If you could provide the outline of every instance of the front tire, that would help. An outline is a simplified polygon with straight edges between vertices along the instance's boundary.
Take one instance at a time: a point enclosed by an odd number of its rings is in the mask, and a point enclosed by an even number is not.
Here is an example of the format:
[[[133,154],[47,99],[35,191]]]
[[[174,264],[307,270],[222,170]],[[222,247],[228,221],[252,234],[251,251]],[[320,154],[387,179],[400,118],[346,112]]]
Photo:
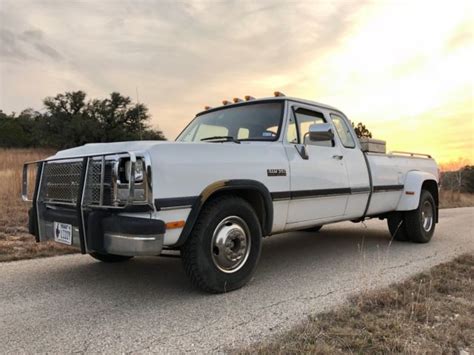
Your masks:
[[[131,259],[134,256],[125,256],[112,254],[100,253],[96,252],[92,252],[88,254],[95,259],[104,262],[108,263],[112,263],[123,262]]]
[[[426,243],[430,241],[434,233],[436,216],[436,205],[433,197],[430,192],[426,190],[421,191],[419,206],[416,210],[406,212],[405,217],[406,230],[411,241],[418,243]]]
[[[215,198],[205,205],[189,237],[181,249],[182,262],[186,273],[193,285],[207,292],[218,293],[226,292],[240,288],[248,282],[253,274],[260,256],[262,235],[260,223],[251,205],[243,199],[235,196],[228,195]]]

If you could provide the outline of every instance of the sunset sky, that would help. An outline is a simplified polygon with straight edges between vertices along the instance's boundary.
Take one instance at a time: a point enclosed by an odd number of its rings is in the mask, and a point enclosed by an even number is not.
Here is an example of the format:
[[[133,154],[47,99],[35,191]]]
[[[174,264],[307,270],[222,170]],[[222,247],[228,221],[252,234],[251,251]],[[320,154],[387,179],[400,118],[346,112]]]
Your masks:
[[[206,105],[216,106],[224,99],[248,94],[258,97],[271,96],[274,90],[339,107],[353,122],[363,121],[377,138],[387,140],[389,150],[406,150],[432,154],[441,164],[461,158],[474,164],[474,1],[137,1],[113,0],[91,1],[52,1],[0,0],[0,110],[18,112],[27,107],[42,109],[41,99],[64,91],[83,90],[91,97],[104,97],[114,90],[136,99],[137,87],[140,100],[150,108],[153,126],[163,130],[168,139],[174,139],[188,121]]]

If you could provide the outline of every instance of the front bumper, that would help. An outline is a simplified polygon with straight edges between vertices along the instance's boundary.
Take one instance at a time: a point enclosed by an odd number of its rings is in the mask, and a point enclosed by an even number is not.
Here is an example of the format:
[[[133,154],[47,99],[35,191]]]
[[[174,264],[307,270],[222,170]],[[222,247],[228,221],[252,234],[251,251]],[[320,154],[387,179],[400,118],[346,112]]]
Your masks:
[[[29,200],[28,167],[35,165],[37,169],[34,193],[31,200],[33,204],[29,214],[30,232],[35,235],[38,242],[56,239],[53,236],[61,231],[55,231],[55,222],[71,225],[72,245],[80,247],[82,253],[98,252],[121,255],[159,255],[162,249],[165,230],[165,222],[150,218],[154,209],[152,197],[151,160],[147,153],[124,152],[69,158],[56,158],[24,164],[22,196],[24,200]],[[121,183],[122,175],[119,164],[122,159],[130,160],[128,171],[129,178],[127,183]],[[141,182],[135,182],[135,167],[139,158],[144,167],[144,172]],[[124,213],[142,212],[141,217],[124,216]],[[143,212],[150,212],[149,216],[143,219]]]
[[[93,251],[103,253],[133,256],[159,255],[163,247],[163,241],[165,230],[165,223],[160,220],[125,216],[103,211],[92,211],[87,216],[87,229],[85,235],[85,249],[88,253]],[[40,209],[39,214],[41,223],[39,223],[40,233],[40,241],[54,240],[54,222],[66,223],[72,225],[72,246],[81,247],[81,243],[79,223],[75,210],[71,209],[52,209],[45,206]],[[37,225],[35,219],[36,213],[29,212],[30,233],[35,233],[34,226]]]

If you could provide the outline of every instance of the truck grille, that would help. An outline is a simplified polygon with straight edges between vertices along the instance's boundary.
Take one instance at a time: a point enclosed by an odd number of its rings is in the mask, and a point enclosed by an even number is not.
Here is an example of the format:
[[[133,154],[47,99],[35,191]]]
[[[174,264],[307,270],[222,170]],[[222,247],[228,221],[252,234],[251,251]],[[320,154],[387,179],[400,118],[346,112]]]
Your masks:
[[[45,164],[42,179],[40,195],[41,200],[50,203],[58,203],[75,205],[78,201],[79,186],[83,161],[57,162],[50,162]],[[111,205],[113,200],[112,195],[112,174],[114,162],[100,159],[90,159],[86,182],[84,203],[88,205]]]

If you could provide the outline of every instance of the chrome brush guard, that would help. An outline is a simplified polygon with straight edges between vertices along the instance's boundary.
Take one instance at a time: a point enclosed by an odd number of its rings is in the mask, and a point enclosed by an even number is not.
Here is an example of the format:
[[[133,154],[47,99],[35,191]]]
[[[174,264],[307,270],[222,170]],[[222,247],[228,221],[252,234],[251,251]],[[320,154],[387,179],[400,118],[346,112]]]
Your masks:
[[[40,212],[46,209],[53,210],[61,208],[65,211],[75,216],[80,243],[81,250],[84,254],[88,250],[85,235],[87,219],[87,214],[93,210],[122,212],[135,211],[153,211],[151,168],[151,160],[147,153],[122,152],[73,157],[48,159],[23,164],[22,195],[23,200],[32,202],[32,212],[35,222],[35,235],[38,241],[45,239],[45,225]],[[142,164],[142,179],[137,181],[136,172],[137,164]],[[30,189],[31,181],[35,181],[35,189]],[[36,171],[36,177],[32,176],[32,171]],[[126,162],[130,162],[125,170]]]

